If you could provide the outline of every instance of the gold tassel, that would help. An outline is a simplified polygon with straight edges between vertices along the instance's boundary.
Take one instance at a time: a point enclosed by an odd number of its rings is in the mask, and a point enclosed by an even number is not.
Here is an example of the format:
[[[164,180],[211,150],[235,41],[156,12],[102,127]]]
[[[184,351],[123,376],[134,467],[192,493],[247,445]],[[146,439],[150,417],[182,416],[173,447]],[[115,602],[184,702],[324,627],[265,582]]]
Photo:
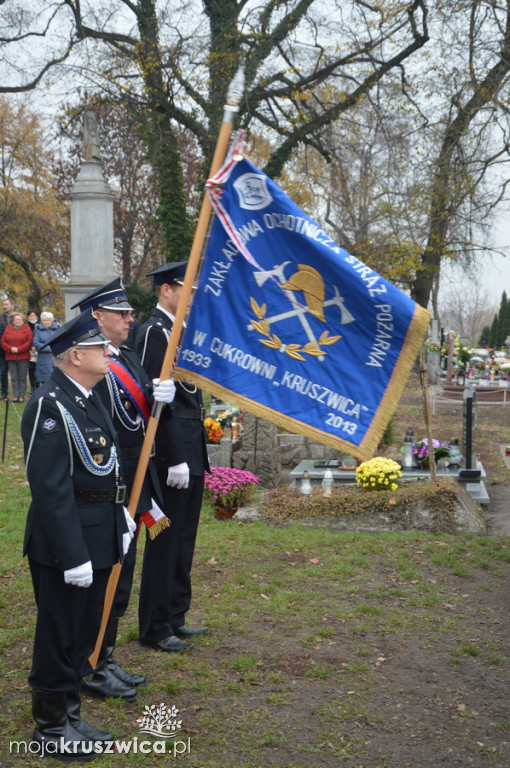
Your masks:
[[[166,517],[159,520],[152,525],[148,530],[150,538],[153,539],[160,533],[171,525],[170,520]]]

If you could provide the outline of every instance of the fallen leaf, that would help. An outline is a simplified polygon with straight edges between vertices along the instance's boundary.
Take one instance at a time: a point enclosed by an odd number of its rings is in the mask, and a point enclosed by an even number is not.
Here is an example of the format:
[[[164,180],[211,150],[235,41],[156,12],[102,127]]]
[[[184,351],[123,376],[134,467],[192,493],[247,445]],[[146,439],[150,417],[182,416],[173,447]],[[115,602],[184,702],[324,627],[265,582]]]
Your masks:
[[[308,560],[310,561],[309,562],[313,564],[317,564],[321,561],[317,558],[312,558]]]
[[[217,562],[216,558],[212,557],[207,561],[206,560],[206,564],[210,564],[213,565],[217,564]]]
[[[260,593],[260,595],[263,599],[268,600],[270,600],[270,597],[262,593]]]

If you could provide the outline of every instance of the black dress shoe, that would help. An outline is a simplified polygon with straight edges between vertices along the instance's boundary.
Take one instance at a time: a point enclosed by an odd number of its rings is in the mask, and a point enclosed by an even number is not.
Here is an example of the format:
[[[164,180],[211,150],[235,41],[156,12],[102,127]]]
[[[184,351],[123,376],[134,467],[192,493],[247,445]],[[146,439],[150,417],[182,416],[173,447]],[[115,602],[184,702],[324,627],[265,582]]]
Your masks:
[[[184,626],[179,627],[174,630],[176,636],[184,638],[188,638],[194,636],[206,634],[208,631],[208,626],[203,626],[194,628],[183,625]]]
[[[120,680],[105,666],[95,671],[91,676],[83,678],[81,682],[81,688],[82,692],[96,698],[105,699],[108,697],[121,698],[128,702],[134,702],[137,698],[137,692],[136,688],[127,685]]]
[[[136,687],[146,684],[146,678],[142,675],[130,673],[122,669],[113,657],[108,657],[106,661],[106,667],[112,672],[114,676],[129,687]]]
[[[150,642],[140,641],[141,645],[165,652],[178,652],[186,650],[190,650],[194,647],[194,643],[186,643],[174,635],[170,635],[157,642],[152,643]]]

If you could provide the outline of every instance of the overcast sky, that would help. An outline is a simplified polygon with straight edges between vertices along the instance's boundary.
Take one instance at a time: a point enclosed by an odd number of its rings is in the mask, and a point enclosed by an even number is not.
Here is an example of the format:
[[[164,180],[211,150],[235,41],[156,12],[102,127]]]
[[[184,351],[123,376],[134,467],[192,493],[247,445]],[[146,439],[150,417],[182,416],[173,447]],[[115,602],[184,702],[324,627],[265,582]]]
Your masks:
[[[497,219],[494,243],[500,250],[506,249],[507,255],[478,254],[478,264],[473,273],[467,274],[457,266],[453,267],[446,262],[441,265],[441,284],[439,298],[439,305],[454,291],[460,291],[464,288],[471,293],[474,283],[486,291],[489,303],[488,308],[499,309],[503,291],[506,291],[507,297],[510,298],[510,209],[505,210],[501,205],[501,212]]]

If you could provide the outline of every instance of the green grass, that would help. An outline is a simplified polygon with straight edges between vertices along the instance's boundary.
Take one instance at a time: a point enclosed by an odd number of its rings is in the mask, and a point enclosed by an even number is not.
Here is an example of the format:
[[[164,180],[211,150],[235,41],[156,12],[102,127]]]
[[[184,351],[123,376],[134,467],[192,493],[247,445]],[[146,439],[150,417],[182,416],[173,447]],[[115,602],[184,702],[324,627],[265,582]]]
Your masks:
[[[84,699],[83,712],[92,723],[112,730],[116,738],[132,738],[138,734],[137,720],[146,705],[164,703],[178,707],[185,737],[191,739],[191,755],[104,755],[98,764],[103,768],[172,765],[179,759],[189,768],[300,768],[312,765],[374,768],[424,766],[412,758],[416,743],[429,755],[431,733],[448,733],[437,740],[432,765],[446,761],[452,743],[458,757],[468,766],[477,740],[486,744],[486,754],[477,753],[473,766],[502,765],[509,718],[502,717],[509,658],[504,633],[505,579],[509,574],[510,539],[408,532],[379,534],[341,533],[299,525],[281,527],[264,523],[244,524],[216,521],[210,509],[203,506],[193,573],[194,592],[190,623],[207,622],[211,633],[198,638],[192,653],[169,655],[141,649],[137,641],[137,597],[140,567],[138,562],[131,605],[120,626],[117,659],[129,670],[143,671],[149,681],[135,704]],[[29,503],[16,422],[9,422],[7,457],[0,469],[0,579],[1,583],[0,688],[2,693],[0,759],[2,768],[22,765],[51,768],[59,764],[36,757],[13,758],[6,751],[9,740],[30,737],[32,724],[27,681],[31,660],[31,644],[36,614],[27,564],[21,556],[25,514]],[[483,697],[484,680],[491,681],[477,717],[455,717],[457,704],[470,697]],[[393,745],[398,745],[403,759],[393,754]]]

